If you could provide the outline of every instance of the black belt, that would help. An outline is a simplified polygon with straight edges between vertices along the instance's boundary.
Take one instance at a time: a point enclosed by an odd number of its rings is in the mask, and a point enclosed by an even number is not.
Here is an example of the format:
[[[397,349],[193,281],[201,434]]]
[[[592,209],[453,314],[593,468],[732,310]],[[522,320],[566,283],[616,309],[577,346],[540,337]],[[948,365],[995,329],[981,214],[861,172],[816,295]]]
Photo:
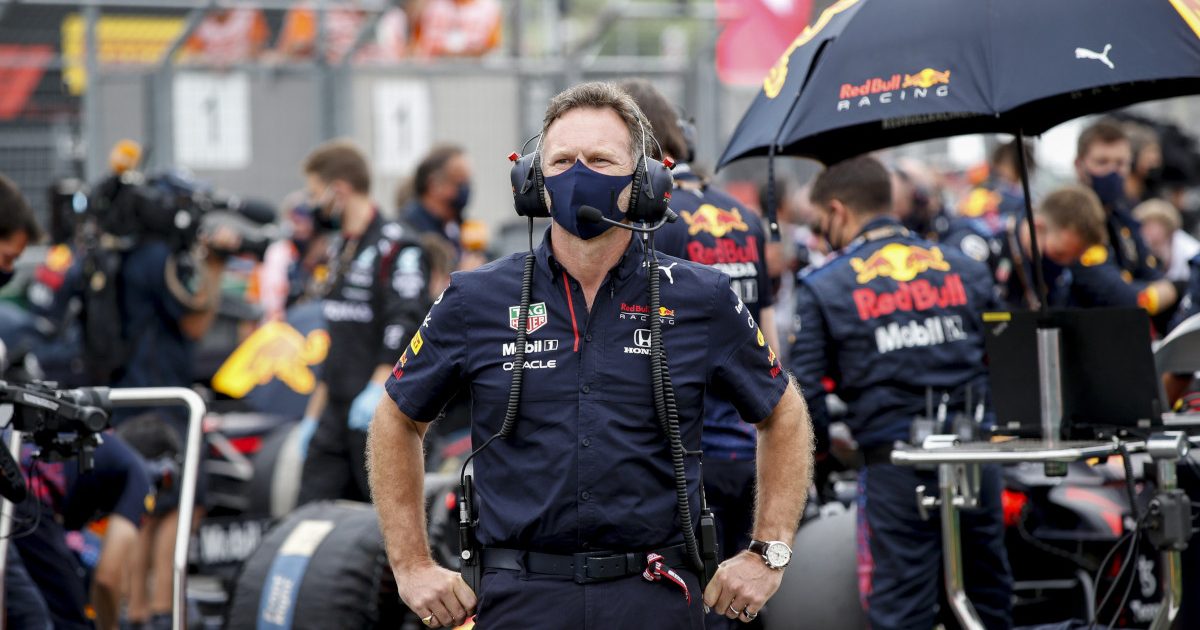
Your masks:
[[[532,574],[553,575],[571,577],[576,583],[583,584],[618,579],[642,573],[647,568],[647,552],[618,553],[603,551],[582,552],[571,555],[561,555],[502,548],[486,548],[482,550],[481,560],[482,568],[521,571]],[[662,562],[676,570],[691,570],[685,546],[681,544],[652,552],[664,557]]]

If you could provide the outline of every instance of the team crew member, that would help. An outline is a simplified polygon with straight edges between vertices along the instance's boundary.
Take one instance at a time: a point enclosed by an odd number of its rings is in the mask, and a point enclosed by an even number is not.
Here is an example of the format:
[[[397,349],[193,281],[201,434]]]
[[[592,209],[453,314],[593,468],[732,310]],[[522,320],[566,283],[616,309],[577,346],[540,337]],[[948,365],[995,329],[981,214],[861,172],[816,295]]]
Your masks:
[[[1131,169],[1132,151],[1129,139],[1119,124],[1108,120],[1101,120],[1084,130],[1078,139],[1075,166],[1079,182],[1095,191],[1107,215],[1107,228],[1112,258],[1128,282],[1134,281],[1149,282],[1161,279],[1163,275],[1159,262],[1151,253],[1140,235],[1140,223],[1133,217],[1131,205],[1126,195],[1126,181]]]
[[[821,215],[822,231],[841,255],[801,279],[797,292],[798,328],[790,361],[819,430],[828,424],[821,379],[833,377],[836,391],[849,405],[848,423],[868,463],[860,474],[858,517],[860,594],[872,628],[932,628],[938,619],[939,581],[942,554],[938,520],[922,520],[913,497],[918,484],[936,488],[936,474],[890,464],[890,452],[895,441],[909,441],[912,419],[926,412],[927,395],[946,400],[949,415],[987,397],[981,312],[993,303],[993,286],[986,267],[958,252],[917,238],[890,215],[891,188],[887,171],[873,158],[860,157],[832,166],[816,178],[810,194]],[[988,628],[1011,627],[1011,578],[1003,543],[999,470],[984,468],[980,510],[965,511],[962,522],[968,594]]]
[[[411,185],[413,198],[401,208],[401,217],[408,226],[422,234],[436,234],[454,247],[455,251],[461,254],[462,248],[461,233],[463,214],[470,200],[471,190],[471,167],[464,150],[456,145],[441,145],[431,150],[417,166]]]
[[[308,406],[304,424],[313,433],[303,468],[299,503],[325,499],[369,500],[364,457],[366,431],[377,403],[381,399],[393,359],[416,330],[429,303],[426,293],[428,269],[424,250],[397,224],[383,221],[369,196],[371,177],[364,155],[352,144],[336,140],[316,148],[303,162],[307,191],[316,208],[317,221],[324,229],[338,232],[331,242],[331,267],[323,287],[323,311],[330,335],[330,346],[321,381]]]
[[[1067,270],[1078,263],[1094,265],[1106,258],[1105,246],[1107,242],[1104,212],[1092,190],[1077,186],[1066,186],[1047,195],[1034,209],[1034,221],[1048,293],[1047,305],[1059,307],[1067,305],[1069,300],[1071,275]],[[1040,306],[1031,258],[1032,250],[1027,222],[1010,216],[998,238],[1002,246],[999,265],[996,271],[997,290],[1000,300],[1011,309],[1037,310]]]
[[[810,429],[803,402],[723,273],[661,255],[661,308],[662,339],[673,383],[684,450],[700,448],[702,398],[712,386],[759,428],[755,540],[771,542],[766,553],[745,550],[722,563],[702,597],[695,568],[684,556],[669,444],[655,414],[649,345],[653,345],[645,247],[626,230],[578,220],[579,209],[588,205],[619,222],[630,206],[631,175],[645,154],[650,126],[629,96],[612,84],[588,82],[556,95],[546,112],[538,154],[544,175],[544,197],[555,220],[533,257],[523,388],[512,435],[494,441],[473,459],[484,575],[476,595],[457,574],[439,567],[430,559],[424,526],[421,443],[429,422],[459,389],[472,392],[473,443],[477,448],[501,428],[510,392],[525,254],[512,255],[474,271],[457,273],[398,362],[372,425],[370,447],[372,489],[401,598],[432,628],[460,623],[478,605],[477,628],[546,628],[703,627],[703,605],[743,621],[752,619],[779,586],[790,552],[782,542],[792,540],[810,480]],[[691,506],[699,506],[698,461],[689,455],[685,467]]]
[[[1034,152],[1029,144],[1019,144],[1017,139],[996,147],[991,156],[987,181],[972,189],[963,199],[959,207],[959,216],[983,221],[991,233],[999,234],[1010,217],[1020,220],[1024,218],[1025,209],[1024,196],[1020,176],[1020,166],[1017,151],[1019,145],[1025,152],[1025,164],[1031,178],[1037,168]]]
[[[1099,200],[1090,190],[1069,186],[1055,193],[1041,203],[1060,215],[1070,214],[1079,217],[1080,233],[1090,235],[1083,242],[1088,248],[1071,263],[1068,269],[1068,288],[1067,305],[1079,307],[1141,307],[1153,317],[1176,303],[1178,294],[1174,284],[1162,277],[1152,281],[1129,280],[1111,256],[1103,223],[1097,223],[1097,219],[1104,216]]]
[[[664,157],[677,163],[673,171],[676,186],[671,198],[671,208],[681,216],[676,222],[667,224],[656,234],[656,248],[665,254],[711,266],[729,276],[732,287],[756,321],[768,323],[762,329],[769,347],[778,348],[772,299],[771,281],[766,268],[765,235],[760,217],[727,194],[704,181],[692,171],[688,162],[691,153],[679,125],[677,112],[661,93],[646,79],[621,82],[621,88],[632,96],[649,121]],[[704,473],[707,498],[717,520],[721,551],[736,553],[748,545],[753,518],[756,436],[753,426],[742,420],[733,404],[709,391],[704,400],[704,429],[701,440],[704,457]],[[722,620],[717,611],[706,620],[709,627],[717,626]]]
[[[920,238],[957,250],[978,261],[983,262],[994,270],[998,261],[997,255],[998,247],[984,219],[953,215],[946,209],[932,173],[922,165],[910,161],[897,167],[893,172],[893,211],[902,224]]]

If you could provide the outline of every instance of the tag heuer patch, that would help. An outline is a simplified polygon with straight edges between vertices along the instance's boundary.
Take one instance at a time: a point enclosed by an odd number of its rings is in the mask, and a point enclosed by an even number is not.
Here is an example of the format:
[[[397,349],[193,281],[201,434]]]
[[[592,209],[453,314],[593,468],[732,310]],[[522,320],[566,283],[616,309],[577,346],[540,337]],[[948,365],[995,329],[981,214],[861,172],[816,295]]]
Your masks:
[[[547,310],[544,302],[529,305],[527,321],[527,333],[532,333],[544,326],[548,322]],[[511,306],[509,310],[509,324],[511,329],[516,330],[518,329],[520,306]]]

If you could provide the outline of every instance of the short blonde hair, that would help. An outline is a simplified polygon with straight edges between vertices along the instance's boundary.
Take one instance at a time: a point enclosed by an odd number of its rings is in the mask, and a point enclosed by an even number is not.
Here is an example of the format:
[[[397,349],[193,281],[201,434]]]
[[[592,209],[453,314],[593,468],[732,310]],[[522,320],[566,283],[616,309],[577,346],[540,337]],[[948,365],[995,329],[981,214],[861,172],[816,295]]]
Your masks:
[[[1080,236],[1086,246],[1106,244],[1108,240],[1105,211],[1097,195],[1091,189],[1076,185],[1069,185],[1055,190],[1045,197],[1035,210],[1035,216],[1041,217],[1054,228],[1073,230]]]
[[[1135,207],[1133,213],[1136,219],[1141,223],[1152,222],[1158,222],[1168,229],[1169,234],[1182,228],[1182,219],[1180,213],[1173,204],[1163,199],[1155,198],[1143,202]]]

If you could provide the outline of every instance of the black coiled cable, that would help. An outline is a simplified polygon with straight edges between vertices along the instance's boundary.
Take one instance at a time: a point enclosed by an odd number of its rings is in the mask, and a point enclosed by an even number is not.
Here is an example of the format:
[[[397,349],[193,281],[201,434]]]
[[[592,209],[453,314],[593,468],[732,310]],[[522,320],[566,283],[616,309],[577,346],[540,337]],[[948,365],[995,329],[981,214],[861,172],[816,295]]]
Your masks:
[[[687,555],[693,566],[703,575],[703,564],[695,535],[695,529],[689,500],[684,460],[685,452],[682,442],[678,419],[678,412],[662,338],[661,299],[658,261],[654,251],[653,234],[649,238],[648,265],[648,276],[651,341],[651,376],[655,408],[660,425],[668,438],[675,481],[677,505]]]
[[[528,311],[531,300],[532,279],[535,260],[532,244],[533,218],[529,218],[530,252],[525,256],[517,327],[517,335],[511,380],[505,416],[500,430],[468,455],[460,470],[460,484],[465,483],[466,471],[473,458],[485,449],[497,438],[506,439],[514,432],[523,384],[523,367],[525,362],[528,319]]]

